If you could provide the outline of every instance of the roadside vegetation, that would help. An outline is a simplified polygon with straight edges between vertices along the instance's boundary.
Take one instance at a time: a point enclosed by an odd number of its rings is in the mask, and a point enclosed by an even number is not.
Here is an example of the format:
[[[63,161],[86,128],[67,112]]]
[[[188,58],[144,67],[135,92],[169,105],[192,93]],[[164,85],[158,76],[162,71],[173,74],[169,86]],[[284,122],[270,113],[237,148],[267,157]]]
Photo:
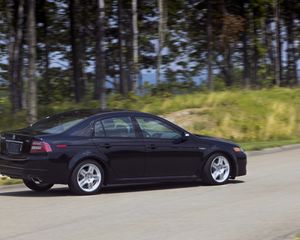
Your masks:
[[[1,176],[0,179],[0,186],[3,185],[9,185],[18,184],[22,182],[21,180],[17,179],[12,179],[8,177],[4,176]]]
[[[148,112],[160,115],[194,133],[215,136],[230,139],[239,142],[246,150],[250,150],[296,143],[300,142],[300,89],[278,88],[273,89],[253,90],[231,90],[212,92],[199,91],[190,94],[172,95],[165,92],[157,95],[150,94],[142,97],[134,95],[130,95],[126,98],[116,95],[111,95],[108,102],[109,109],[130,109]],[[0,124],[0,130],[14,129],[23,127],[27,125],[26,116],[25,112],[19,112],[14,118],[10,113],[10,108],[6,97],[0,100],[1,113]],[[68,110],[83,108],[98,108],[98,101],[87,101],[81,104],[70,102],[59,102],[48,105],[39,105],[39,118],[47,115]]]

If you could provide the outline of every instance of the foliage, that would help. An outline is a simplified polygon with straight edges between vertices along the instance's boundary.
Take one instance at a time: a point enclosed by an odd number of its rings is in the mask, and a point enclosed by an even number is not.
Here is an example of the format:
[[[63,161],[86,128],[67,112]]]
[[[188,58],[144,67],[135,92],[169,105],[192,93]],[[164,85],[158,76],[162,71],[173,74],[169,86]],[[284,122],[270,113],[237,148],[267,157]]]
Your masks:
[[[212,135],[231,139],[243,142],[290,140],[295,140],[300,139],[300,89],[276,88],[271,89],[255,90],[237,90],[212,92],[199,91],[189,94],[174,95],[170,93],[165,93],[161,95],[152,95],[138,96],[131,93],[127,97],[117,94],[112,94],[109,99],[108,103],[109,109],[129,109],[143,111],[161,115],[178,124],[190,131],[194,133]],[[40,106],[39,109],[40,117],[55,113],[73,109],[88,108],[98,108],[98,102],[92,100],[77,104],[70,102],[57,102],[53,104]],[[9,113],[9,106],[6,99],[2,99],[1,102],[2,111],[0,121],[0,129],[3,130],[22,127],[26,125],[25,113],[21,112],[13,118]]]
[[[0,176],[0,186],[3,185],[10,185],[22,183],[22,180],[18,179],[12,179],[8,177],[4,176]]]

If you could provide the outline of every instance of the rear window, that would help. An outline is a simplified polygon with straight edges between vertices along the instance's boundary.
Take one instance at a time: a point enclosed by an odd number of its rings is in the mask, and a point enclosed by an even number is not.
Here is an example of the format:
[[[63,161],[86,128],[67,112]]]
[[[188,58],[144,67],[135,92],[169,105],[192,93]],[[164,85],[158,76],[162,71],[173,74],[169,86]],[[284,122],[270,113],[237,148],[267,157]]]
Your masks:
[[[45,133],[54,134],[58,134],[63,132],[69,129],[77,124],[81,122],[89,116],[87,115],[74,112],[70,112],[68,113],[58,114],[51,116],[45,118],[35,123],[28,128],[31,130]]]

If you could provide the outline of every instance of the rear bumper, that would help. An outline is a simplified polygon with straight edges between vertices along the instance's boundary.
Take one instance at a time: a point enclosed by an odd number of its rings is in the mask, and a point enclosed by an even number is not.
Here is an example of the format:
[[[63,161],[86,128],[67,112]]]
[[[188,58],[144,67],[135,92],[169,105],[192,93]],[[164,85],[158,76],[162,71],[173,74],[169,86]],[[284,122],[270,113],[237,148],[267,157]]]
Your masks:
[[[18,159],[18,160],[4,156],[0,155],[0,174],[8,176],[14,178],[26,179],[37,178],[41,179],[43,181],[50,183],[67,183],[68,179],[68,174],[64,167],[61,164],[53,162],[44,157],[31,158],[21,159],[23,160]]]

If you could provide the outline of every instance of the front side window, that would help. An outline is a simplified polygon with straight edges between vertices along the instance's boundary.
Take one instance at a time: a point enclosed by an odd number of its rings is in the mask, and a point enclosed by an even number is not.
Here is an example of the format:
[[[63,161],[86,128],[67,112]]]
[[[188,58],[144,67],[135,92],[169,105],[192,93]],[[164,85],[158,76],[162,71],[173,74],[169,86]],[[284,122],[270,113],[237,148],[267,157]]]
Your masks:
[[[128,138],[135,137],[135,133],[133,125],[130,117],[112,117],[114,118],[109,118],[97,121],[95,124],[95,137],[121,137]]]
[[[176,139],[181,137],[181,133],[165,123],[159,120],[147,117],[137,117],[136,119],[142,131],[144,137],[147,138],[151,138],[170,139]]]

